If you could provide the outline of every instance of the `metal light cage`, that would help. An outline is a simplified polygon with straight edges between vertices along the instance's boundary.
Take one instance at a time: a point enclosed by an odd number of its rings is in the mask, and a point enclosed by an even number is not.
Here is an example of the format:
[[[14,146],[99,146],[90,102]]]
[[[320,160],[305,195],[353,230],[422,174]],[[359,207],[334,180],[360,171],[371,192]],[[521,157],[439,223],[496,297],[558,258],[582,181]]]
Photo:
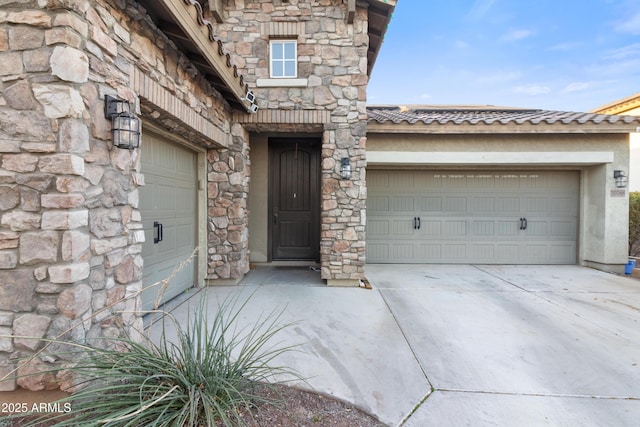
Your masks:
[[[614,170],[614,175],[613,175],[615,182],[617,188],[626,188],[628,183],[628,178],[624,173],[622,170]]]
[[[115,148],[134,150],[140,146],[141,126],[140,121],[130,110],[130,102],[107,95],[105,102],[105,117],[112,120],[112,142]]]
[[[342,179],[347,180],[351,178],[351,174],[352,174],[351,168],[350,161],[348,157],[345,157],[341,159],[341,161],[340,174],[342,178]]]

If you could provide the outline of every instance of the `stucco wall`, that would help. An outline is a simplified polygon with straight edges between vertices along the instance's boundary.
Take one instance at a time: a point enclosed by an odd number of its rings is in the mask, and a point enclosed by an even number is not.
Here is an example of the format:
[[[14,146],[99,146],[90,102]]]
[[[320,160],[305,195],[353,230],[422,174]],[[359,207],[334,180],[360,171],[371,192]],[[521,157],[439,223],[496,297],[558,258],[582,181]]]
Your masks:
[[[449,168],[461,166],[472,167],[526,169],[568,169],[581,171],[580,218],[578,245],[578,263],[610,271],[621,272],[627,261],[628,199],[625,192],[621,194],[615,186],[613,171],[617,169],[629,170],[629,134],[563,134],[447,135],[425,135],[369,133],[367,145],[370,162],[369,167],[406,168]],[[414,162],[407,165],[407,159]]]
[[[252,173],[252,180],[249,195],[249,208],[250,212],[249,225],[251,231],[250,242],[250,260],[253,262],[263,263],[268,261],[268,230],[267,221],[268,217],[269,171],[268,137],[255,134],[251,139]]]

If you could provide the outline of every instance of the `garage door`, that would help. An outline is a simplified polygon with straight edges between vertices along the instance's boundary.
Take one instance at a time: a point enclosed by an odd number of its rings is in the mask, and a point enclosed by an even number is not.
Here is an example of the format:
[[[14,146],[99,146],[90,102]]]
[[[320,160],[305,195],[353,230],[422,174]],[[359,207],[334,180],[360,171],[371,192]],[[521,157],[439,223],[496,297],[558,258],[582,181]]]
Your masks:
[[[578,172],[554,171],[421,171],[369,170],[367,174],[368,185],[367,214],[367,263],[465,263],[510,264],[575,264],[577,231],[579,179]]]
[[[144,260],[144,270],[143,287],[169,277],[176,266],[191,255],[196,245],[197,202],[196,198],[197,192],[196,153],[153,134],[145,132],[143,136],[141,159],[145,183],[140,192],[140,207],[145,235],[142,253]],[[172,279],[162,298],[163,303],[195,285],[195,262],[192,262]],[[153,308],[154,300],[161,288],[155,287],[142,293],[142,305],[145,310]]]

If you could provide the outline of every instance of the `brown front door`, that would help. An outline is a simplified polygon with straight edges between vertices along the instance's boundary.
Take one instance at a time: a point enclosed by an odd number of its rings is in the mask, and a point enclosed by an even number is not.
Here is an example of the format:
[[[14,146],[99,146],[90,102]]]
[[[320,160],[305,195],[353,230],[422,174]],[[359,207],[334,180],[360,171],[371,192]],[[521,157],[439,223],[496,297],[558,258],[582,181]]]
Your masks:
[[[319,139],[299,138],[274,139],[270,139],[271,171],[270,176],[271,256],[272,260],[319,260],[320,223],[320,143]]]

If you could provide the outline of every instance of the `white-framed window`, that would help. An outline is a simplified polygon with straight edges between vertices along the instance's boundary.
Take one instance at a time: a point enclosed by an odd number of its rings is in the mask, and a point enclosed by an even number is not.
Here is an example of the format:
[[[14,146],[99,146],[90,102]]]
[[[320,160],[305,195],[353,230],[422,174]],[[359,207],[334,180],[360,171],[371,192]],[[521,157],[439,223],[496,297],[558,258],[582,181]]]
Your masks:
[[[297,78],[297,41],[293,40],[271,40],[270,45],[270,78]]]

